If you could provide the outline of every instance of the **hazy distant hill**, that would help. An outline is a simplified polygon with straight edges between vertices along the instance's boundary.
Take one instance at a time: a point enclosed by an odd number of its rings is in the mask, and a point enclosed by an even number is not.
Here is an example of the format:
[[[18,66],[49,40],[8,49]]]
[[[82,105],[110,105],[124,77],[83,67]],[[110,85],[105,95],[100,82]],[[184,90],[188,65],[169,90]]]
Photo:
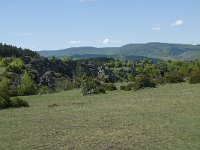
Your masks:
[[[139,58],[139,56],[142,60],[143,56],[145,59],[146,57],[150,58],[167,60],[172,59],[170,60],[185,59],[191,59],[200,58],[200,45],[179,44],[158,43],[154,42],[156,43],[138,44],[128,44],[121,47],[106,47],[102,48],[90,47],[77,47],[60,50],[56,50],[40,51],[38,53],[43,56],[48,57],[54,56],[58,57],[69,56],[76,58],[75,56],[83,58],[88,58],[89,56],[93,57],[98,57],[107,56],[120,58],[124,59]]]

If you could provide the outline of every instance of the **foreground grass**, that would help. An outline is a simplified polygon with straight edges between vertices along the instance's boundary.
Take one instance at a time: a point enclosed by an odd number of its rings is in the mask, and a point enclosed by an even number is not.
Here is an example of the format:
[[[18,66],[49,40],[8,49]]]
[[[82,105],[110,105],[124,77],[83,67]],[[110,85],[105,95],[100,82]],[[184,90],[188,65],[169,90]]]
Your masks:
[[[120,91],[110,92],[104,95],[82,96],[79,90],[75,90],[57,94],[36,96],[24,97],[30,104],[30,108],[25,108],[0,110],[0,149],[88,149],[174,149],[200,149],[200,84],[196,85],[190,85],[185,82],[180,84],[173,84],[167,85],[154,89],[147,89],[135,92],[131,91],[130,92]]]

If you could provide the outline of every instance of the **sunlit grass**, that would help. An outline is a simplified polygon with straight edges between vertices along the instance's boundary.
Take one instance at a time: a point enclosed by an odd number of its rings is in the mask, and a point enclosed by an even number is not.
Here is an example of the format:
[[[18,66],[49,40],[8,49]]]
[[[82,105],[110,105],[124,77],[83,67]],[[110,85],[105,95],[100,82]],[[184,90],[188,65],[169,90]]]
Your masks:
[[[191,85],[187,83],[170,84],[153,89],[145,89],[137,92],[131,91],[127,92],[123,91],[119,91],[109,92],[104,95],[82,96],[80,90],[69,91],[57,94],[24,97],[30,104],[30,108],[25,108],[0,110],[0,149],[88,149],[174,149],[200,149],[200,143],[200,84],[195,85]]]

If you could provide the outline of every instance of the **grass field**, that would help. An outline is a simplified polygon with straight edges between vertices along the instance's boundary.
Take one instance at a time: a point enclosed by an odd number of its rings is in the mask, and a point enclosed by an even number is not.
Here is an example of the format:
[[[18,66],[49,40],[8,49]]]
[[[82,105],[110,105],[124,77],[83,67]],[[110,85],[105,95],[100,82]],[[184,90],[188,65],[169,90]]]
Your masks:
[[[79,90],[69,91],[57,94],[24,97],[30,104],[30,108],[25,108],[0,110],[0,150],[12,149],[16,150],[43,149],[93,149],[139,149],[137,150],[146,149],[150,150],[165,149],[179,150],[200,149],[200,84],[194,85],[190,85],[187,83],[180,84],[171,84],[152,89],[146,89],[136,92],[132,91],[128,92],[122,91],[109,92],[104,95],[82,96]]]

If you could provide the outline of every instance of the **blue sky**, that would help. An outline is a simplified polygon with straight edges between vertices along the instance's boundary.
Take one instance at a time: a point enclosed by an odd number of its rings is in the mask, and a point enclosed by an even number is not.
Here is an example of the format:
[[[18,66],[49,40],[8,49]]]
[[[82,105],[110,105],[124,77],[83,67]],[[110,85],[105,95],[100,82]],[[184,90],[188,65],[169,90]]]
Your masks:
[[[165,42],[170,43],[177,43],[200,44],[200,0],[0,0],[0,42],[15,45],[19,47],[28,48],[35,50],[60,49],[71,47],[84,46],[92,46],[101,47],[120,46],[129,43]]]

